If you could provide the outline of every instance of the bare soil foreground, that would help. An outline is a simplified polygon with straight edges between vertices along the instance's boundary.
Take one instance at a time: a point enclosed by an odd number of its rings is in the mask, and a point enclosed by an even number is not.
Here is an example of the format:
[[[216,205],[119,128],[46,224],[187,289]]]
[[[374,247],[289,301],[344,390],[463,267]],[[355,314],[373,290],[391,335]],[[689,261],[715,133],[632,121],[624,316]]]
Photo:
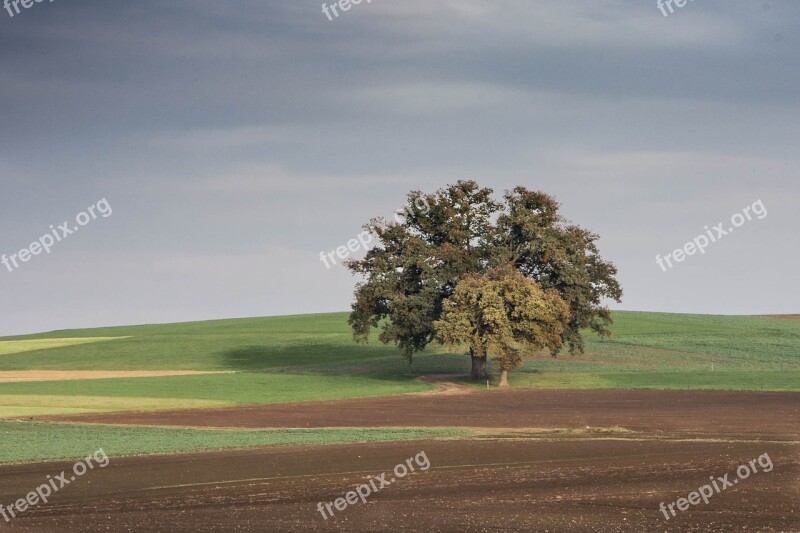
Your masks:
[[[368,531],[540,531],[560,532],[751,531],[800,531],[800,446],[796,443],[754,439],[726,441],[702,440],[575,438],[529,438],[499,435],[463,440],[343,445],[321,447],[286,447],[172,456],[113,458],[105,470],[95,469],[59,491],[47,505],[34,507],[1,528],[11,531],[171,531],[290,531],[327,530]],[[412,473],[324,520],[316,504],[331,502],[362,483],[385,472],[387,481],[394,477],[393,467],[424,450],[431,466],[427,471]],[[659,509],[659,503],[671,504],[709,482],[709,476],[737,478],[737,467],[767,453],[774,467],[767,473],[762,468],[708,498],[667,520]],[[46,476],[71,468],[71,463],[0,467],[0,502],[8,504],[42,483]]]
[[[621,427],[631,430],[675,434],[734,435],[764,435],[794,439],[800,435],[800,393],[788,392],[668,391],[566,390],[494,390],[470,394],[406,395],[373,398],[209,409],[136,413],[106,413],[45,417],[50,420],[124,424],[205,427],[273,428],[278,427],[374,427],[391,426],[424,427],[552,428]]]

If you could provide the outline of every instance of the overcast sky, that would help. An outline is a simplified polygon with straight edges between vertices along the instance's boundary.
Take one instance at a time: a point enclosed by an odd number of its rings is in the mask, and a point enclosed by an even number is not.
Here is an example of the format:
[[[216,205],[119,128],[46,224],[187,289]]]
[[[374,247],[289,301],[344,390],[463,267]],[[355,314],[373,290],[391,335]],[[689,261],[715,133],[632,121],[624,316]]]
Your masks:
[[[460,179],[474,179],[498,193],[519,184],[556,195],[567,218],[600,234],[601,253],[616,264],[625,293],[620,309],[730,314],[799,313],[797,277],[800,186],[800,6],[797,2],[694,0],[665,18],[654,1],[380,0],[359,4],[330,22],[316,0],[169,1],[58,0],[33,4],[12,17],[0,9],[0,254],[13,255],[57,226],[105,197],[113,210],[11,271],[0,265],[1,335],[79,327],[348,310],[355,280],[341,265],[327,270],[318,256],[348,242],[371,216],[390,216],[411,189],[430,191]],[[655,261],[702,233],[760,199],[768,211],[664,273]]]

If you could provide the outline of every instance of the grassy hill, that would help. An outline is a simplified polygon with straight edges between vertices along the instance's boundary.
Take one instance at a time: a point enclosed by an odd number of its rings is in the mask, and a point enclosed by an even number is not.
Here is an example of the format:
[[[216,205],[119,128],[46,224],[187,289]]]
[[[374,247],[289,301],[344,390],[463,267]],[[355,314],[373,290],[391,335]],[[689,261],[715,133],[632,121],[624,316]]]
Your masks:
[[[421,375],[435,373],[467,374],[469,367],[468,357],[434,351],[417,356],[412,367],[403,361],[394,346],[353,343],[345,313],[243,319],[62,331],[26,336],[0,338],[0,371],[43,370],[183,370],[236,372],[219,374],[20,383],[0,383],[0,417],[131,409],[142,410],[312,400],[391,394],[426,390],[432,387],[414,380]],[[587,336],[587,353],[581,356],[560,355],[557,359],[542,354],[511,375],[512,386],[541,388],[682,388],[800,390],[800,321],[752,317],[735,317],[632,312],[616,312],[612,339]]]

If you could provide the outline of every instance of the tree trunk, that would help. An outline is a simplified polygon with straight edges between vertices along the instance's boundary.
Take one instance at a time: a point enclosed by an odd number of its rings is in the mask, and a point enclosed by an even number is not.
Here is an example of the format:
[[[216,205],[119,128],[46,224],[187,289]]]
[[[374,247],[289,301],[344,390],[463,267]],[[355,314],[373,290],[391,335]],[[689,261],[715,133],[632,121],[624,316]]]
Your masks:
[[[506,370],[502,370],[501,373],[501,377],[499,385],[501,387],[508,387],[509,385],[507,379],[508,371]]]
[[[487,375],[487,357],[485,356],[479,357],[481,356],[472,355],[471,358],[472,364],[471,375],[471,379],[476,381],[481,380],[486,380],[488,376]]]

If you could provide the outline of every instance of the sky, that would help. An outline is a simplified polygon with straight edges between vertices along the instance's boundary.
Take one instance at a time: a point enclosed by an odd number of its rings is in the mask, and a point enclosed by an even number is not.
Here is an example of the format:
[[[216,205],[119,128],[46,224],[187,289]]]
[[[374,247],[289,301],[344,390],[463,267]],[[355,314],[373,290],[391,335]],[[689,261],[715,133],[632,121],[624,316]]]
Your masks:
[[[798,223],[800,219],[800,4],[791,0],[741,2],[694,0],[664,16],[654,1],[407,0],[362,2],[329,21],[317,0],[274,0],[137,2],[56,0],[0,14],[0,254],[17,254],[17,267],[0,265],[1,336],[69,328],[340,311],[349,309],[356,280],[340,263],[328,269],[319,258],[355,237],[369,218],[392,215],[410,190],[432,191],[461,179],[474,179],[498,194],[517,185],[554,194],[568,220],[597,232],[602,255],[617,265],[625,297],[614,309],[724,314],[798,313]],[[749,208],[750,219],[668,269],[655,262],[722,222],[726,233],[733,215]],[[54,230],[61,240],[43,250]]]

